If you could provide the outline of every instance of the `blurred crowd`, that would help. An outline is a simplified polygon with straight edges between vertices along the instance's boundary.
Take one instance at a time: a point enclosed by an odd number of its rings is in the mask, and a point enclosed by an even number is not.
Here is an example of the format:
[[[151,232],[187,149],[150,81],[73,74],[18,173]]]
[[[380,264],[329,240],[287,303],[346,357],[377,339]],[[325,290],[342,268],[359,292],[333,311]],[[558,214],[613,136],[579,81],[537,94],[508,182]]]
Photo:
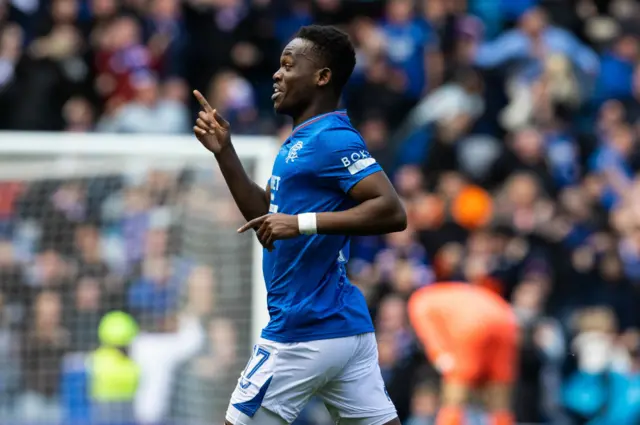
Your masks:
[[[122,329],[98,327],[105,313],[114,310],[127,312],[136,323],[135,341],[115,342],[140,368],[133,376],[131,389],[107,389],[107,398],[113,394],[132,405],[139,424],[159,424],[173,418],[181,424],[202,424],[224,413],[228,395],[234,388],[238,372],[250,350],[250,308],[246,301],[251,285],[250,238],[228,239],[241,222],[224,184],[210,168],[174,169],[140,167],[118,174],[50,180],[0,182],[0,412],[1,424],[92,424],[90,408],[102,389],[96,387],[97,366],[88,355],[111,340],[122,339]],[[110,425],[134,424],[110,417]],[[107,367],[107,379],[121,372]]]
[[[235,133],[287,136],[290,125],[273,114],[269,96],[281,49],[299,26],[315,22],[342,26],[356,44],[357,66],[342,100],[373,154],[388,172],[407,206],[409,230],[384,237],[357,238],[353,245],[349,273],[366,295],[377,326],[381,369],[404,424],[430,425],[438,405],[437,376],[418,347],[406,319],[405,301],[414,288],[445,280],[462,280],[492,288],[511,301],[522,327],[520,375],[514,402],[519,423],[639,424],[640,417],[640,180],[635,176],[640,166],[640,3],[629,0],[0,0],[0,129],[138,133],[189,133],[197,106],[188,93],[198,87],[230,122]],[[1,391],[17,396],[17,412],[45,412],[61,399],[58,373],[63,352],[91,349],[97,341],[85,335],[97,326],[98,314],[108,308],[127,308],[156,332],[171,333],[182,289],[195,284],[194,295],[214,286],[234,299],[241,270],[226,270],[238,261],[209,258],[220,253],[197,227],[220,216],[218,230],[222,239],[235,212],[226,197],[211,198],[205,189],[185,190],[184,180],[153,175],[146,183],[49,182],[46,186],[6,182],[1,194],[3,240],[0,267],[6,332],[0,335]],[[208,311],[210,345],[217,345],[197,362],[191,395],[198,398],[197,384],[217,378],[215,355],[229,355],[238,325]],[[185,257],[173,253],[168,214],[161,206],[190,204],[198,218],[177,229],[190,235],[200,269],[176,273]],[[324,417],[312,404],[299,423],[321,424]],[[10,339],[19,339],[24,349],[16,350]],[[169,196],[162,185],[178,188]],[[165,281],[159,294],[154,281]],[[24,241],[38,241],[37,251]],[[13,361],[29,364],[18,369]]]

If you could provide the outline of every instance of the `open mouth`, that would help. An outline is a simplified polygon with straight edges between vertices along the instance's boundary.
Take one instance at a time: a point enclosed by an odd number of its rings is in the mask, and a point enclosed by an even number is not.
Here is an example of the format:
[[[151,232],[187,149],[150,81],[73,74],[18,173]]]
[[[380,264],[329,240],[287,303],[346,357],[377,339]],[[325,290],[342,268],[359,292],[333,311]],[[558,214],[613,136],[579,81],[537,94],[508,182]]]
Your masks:
[[[271,97],[272,101],[275,101],[279,96],[283,94],[283,90],[282,92],[277,86],[274,86],[274,90],[273,93]]]

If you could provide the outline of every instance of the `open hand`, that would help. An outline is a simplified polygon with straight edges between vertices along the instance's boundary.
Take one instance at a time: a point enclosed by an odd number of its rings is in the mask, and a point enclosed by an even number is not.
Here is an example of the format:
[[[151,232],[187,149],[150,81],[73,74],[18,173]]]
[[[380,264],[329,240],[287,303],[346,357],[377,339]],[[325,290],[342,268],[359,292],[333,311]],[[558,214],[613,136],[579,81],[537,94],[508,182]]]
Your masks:
[[[238,229],[238,233],[243,233],[250,229],[255,229],[260,242],[264,247],[270,251],[273,249],[273,243],[277,240],[290,239],[300,235],[297,216],[278,213],[273,214],[267,214],[256,218],[248,222]]]
[[[196,124],[193,128],[194,134],[204,147],[213,153],[218,154],[231,145],[230,134],[230,125],[216,110],[211,107],[207,101],[199,91],[192,92],[204,110],[199,112]]]

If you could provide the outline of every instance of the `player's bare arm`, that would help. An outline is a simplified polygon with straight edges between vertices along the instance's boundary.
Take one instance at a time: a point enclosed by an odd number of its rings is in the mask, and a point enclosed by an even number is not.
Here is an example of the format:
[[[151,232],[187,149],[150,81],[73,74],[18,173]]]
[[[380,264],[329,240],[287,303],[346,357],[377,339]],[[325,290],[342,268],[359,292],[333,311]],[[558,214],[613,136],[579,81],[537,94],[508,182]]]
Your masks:
[[[363,178],[347,194],[359,204],[349,210],[334,212],[317,213],[317,223],[318,233],[323,234],[368,235],[376,235],[403,231],[407,226],[407,218],[405,209],[395,189],[384,172],[380,171]]]
[[[196,137],[205,148],[214,154],[226,183],[239,209],[246,220],[251,220],[267,213],[269,206],[269,195],[268,190],[263,189],[250,179],[243,167],[231,141],[230,124],[214,109],[210,105],[200,92],[196,90],[194,95],[202,107],[193,130]]]
[[[404,230],[408,224],[405,210],[394,188],[384,172],[378,172],[366,177],[356,184],[348,193],[350,197],[356,201],[358,205],[345,211],[329,212],[323,212],[315,214],[315,233],[322,234],[363,235],[374,235],[390,233]],[[265,247],[271,248],[276,240],[293,238],[302,234],[304,225],[298,215],[277,214],[265,214],[252,220],[237,230],[241,233],[249,229],[256,229],[258,238]]]

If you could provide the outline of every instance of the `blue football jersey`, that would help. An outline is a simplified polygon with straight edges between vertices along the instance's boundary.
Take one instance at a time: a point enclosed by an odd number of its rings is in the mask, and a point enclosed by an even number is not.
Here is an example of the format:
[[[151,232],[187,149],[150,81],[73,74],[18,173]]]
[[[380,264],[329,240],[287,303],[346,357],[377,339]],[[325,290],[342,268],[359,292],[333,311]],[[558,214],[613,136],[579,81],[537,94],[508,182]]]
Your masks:
[[[352,285],[347,278],[345,266],[348,259],[350,237],[342,235],[302,235],[292,239],[276,241],[271,252],[264,250],[263,273],[267,288],[267,298],[270,321],[262,333],[263,338],[279,342],[300,342],[350,336],[373,331],[373,326],[364,297],[358,288]],[[361,136],[352,126],[345,111],[336,111],[312,118],[296,127],[281,148],[275,161],[269,185],[271,192],[270,213],[299,214],[309,212],[328,212],[346,210],[356,205],[347,193],[353,186],[368,175],[381,171],[381,167],[369,153]]]

